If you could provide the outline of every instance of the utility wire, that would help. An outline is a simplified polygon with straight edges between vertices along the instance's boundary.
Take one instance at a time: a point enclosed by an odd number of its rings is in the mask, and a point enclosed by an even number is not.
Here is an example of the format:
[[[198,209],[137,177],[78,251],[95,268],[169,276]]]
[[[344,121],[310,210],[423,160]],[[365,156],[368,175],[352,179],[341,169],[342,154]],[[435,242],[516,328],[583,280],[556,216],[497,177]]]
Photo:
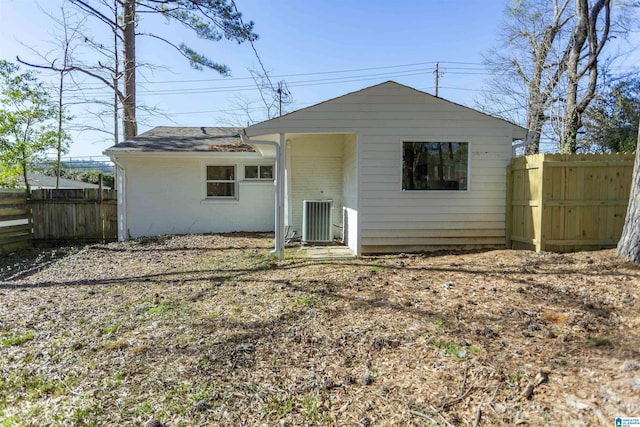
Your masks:
[[[274,93],[278,90],[273,86],[268,73],[255,46],[254,41],[250,34],[248,36],[248,40],[257,59],[266,79],[268,81],[270,88]],[[234,0],[231,0],[231,4],[232,4],[235,11],[238,15],[238,18],[243,28],[247,28],[243,21],[240,13]]]

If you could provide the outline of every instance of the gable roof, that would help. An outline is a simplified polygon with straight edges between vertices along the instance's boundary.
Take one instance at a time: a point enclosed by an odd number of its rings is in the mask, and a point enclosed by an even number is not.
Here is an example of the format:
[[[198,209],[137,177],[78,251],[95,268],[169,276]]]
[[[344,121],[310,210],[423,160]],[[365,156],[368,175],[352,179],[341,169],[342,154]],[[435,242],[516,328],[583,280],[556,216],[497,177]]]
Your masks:
[[[256,152],[252,147],[242,142],[240,136],[241,128],[227,127],[181,127],[159,126],[105,150],[105,154],[145,152]]]
[[[285,123],[291,120],[295,120],[297,115],[309,111],[313,111],[317,109],[321,106],[347,100],[348,98],[367,94],[381,88],[389,88],[411,92],[415,94],[429,98],[435,102],[441,103],[478,114],[492,120],[496,120],[512,126],[519,133],[526,134],[527,129],[512,122],[454,102],[402,84],[390,80],[385,82],[371,86],[339,96],[283,115],[272,119],[257,123],[245,128],[245,133],[251,136],[255,136],[263,133],[262,130],[269,130],[274,128],[271,125],[281,122]]]

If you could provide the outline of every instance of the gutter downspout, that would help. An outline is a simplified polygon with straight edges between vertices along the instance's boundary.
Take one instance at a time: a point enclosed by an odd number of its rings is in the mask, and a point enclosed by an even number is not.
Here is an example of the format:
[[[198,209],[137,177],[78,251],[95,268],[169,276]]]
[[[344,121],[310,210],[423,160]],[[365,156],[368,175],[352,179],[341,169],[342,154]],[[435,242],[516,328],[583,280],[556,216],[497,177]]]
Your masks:
[[[284,134],[280,132],[280,144],[273,141],[259,140],[253,140],[248,137],[244,129],[240,135],[242,142],[246,144],[263,145],[269,145],[275,147],[276,151],[276,168],[275,191],[275,246],[271,253],[272,255],[277,253],[280,260],[284,259],[284,180],[285,175],[284,143]]]
[[[127,240],[127,220],[126,197],[126,187],[125,183],[126,179],[126,171],[124,167],[117,159],[114,155],[110,155],[109,158],[116,165],[118,172],[116,175],[117,180],[116,185],[117,190],[118,214],[118,241],[123,241]]]

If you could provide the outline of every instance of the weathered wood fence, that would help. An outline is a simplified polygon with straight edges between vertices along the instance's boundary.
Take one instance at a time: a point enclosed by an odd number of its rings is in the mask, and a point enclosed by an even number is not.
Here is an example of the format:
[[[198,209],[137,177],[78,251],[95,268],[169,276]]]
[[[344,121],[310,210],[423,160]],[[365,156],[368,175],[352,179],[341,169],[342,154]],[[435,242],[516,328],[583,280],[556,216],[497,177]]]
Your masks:
[[[33,240],[115,240],[117,236],[117,199],[116,190],[80,189],[41,189],[32,191],[29,202],[33,218]]]
[[[113,190],[85,189],[40,189],[32,191],[28,198],[24,190],[0,190],[0,254],[29,246],[35,241],[111,241],[117,239],[117,192]]]
[[[10,252],[14,250],[29,246],[31,244],[32,228],[32,220],[27,198],[27,193],[23,190],[8,190],[0,189],[0,254]]]
[[[625,218],[631,182],[634,154],[581,155],[539,154],[515,158],[508,170],[507,219],[507,247],[532,250],[565,252],[603,248],[615,246],[620,238]]]

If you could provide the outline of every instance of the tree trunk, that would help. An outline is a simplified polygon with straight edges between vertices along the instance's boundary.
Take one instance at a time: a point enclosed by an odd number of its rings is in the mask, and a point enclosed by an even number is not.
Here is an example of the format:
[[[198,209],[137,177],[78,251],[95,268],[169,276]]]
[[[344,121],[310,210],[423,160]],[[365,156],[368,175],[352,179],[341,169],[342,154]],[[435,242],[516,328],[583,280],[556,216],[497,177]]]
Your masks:
[[[136,106],[136,73],[135,50],[135,21],[136,17],[135,6],[135,0],[124,0],[123,5],[123,14],[124,64],[124,77],[125,99],[123,103],[123,117],[124,139],[127,140],[137,135]]]
[[[576,0],[576,14],[578,22],[572,37],[572,46],[568,63],[568,86],[560,152],[565,153],[575,153],[577,149],[577,135],[582,123],[582,115],[594,98],[598,76],[598,58],[605,44],[609,38],[611,5],[611,0],[599,0],[590,5],[588,0]],[[589,79],[586,87],[578,102],[578,92],[580,82],[587,72]],[[604,10],[604,23],[599,24],[598,18]],[[598,39],[598,31],[602,33]],[[585,43],[588,48],[584,51]]]
[[[60,184],[61,166],[62,145],[63,133],[63,105],[64,73],[62,70],[60,73],[59,87],[58,110],[57,147],[56,179],[56,189],[59,189]],[[64,65],[66,69],[67,63],[66,59],[67,57],[67,52],[65,48],[65,63]]]
[[[30,184],[28,179],[27,168],[27,162],[25,161],[21,161],[22,172],[26,190],[26,194],[30,194],[31,189]],[[23,159],[24,157],[24,149],[23,151]]]
[[[623,232],[617,247],[617,255],[622,258],[636,263],[640,263],[640,126],[639,124],[635,161],[633,170],[632,181],[627,212]]]
[[[527,121],[528,139],[525,150],[525,154],[529,155],[534,154],[538,154],[540,149],[540,143],[542,130],[544,122],[544,111],[543,113],[544,106],[540,104],[536,107],[530,106],[529,108]]]

